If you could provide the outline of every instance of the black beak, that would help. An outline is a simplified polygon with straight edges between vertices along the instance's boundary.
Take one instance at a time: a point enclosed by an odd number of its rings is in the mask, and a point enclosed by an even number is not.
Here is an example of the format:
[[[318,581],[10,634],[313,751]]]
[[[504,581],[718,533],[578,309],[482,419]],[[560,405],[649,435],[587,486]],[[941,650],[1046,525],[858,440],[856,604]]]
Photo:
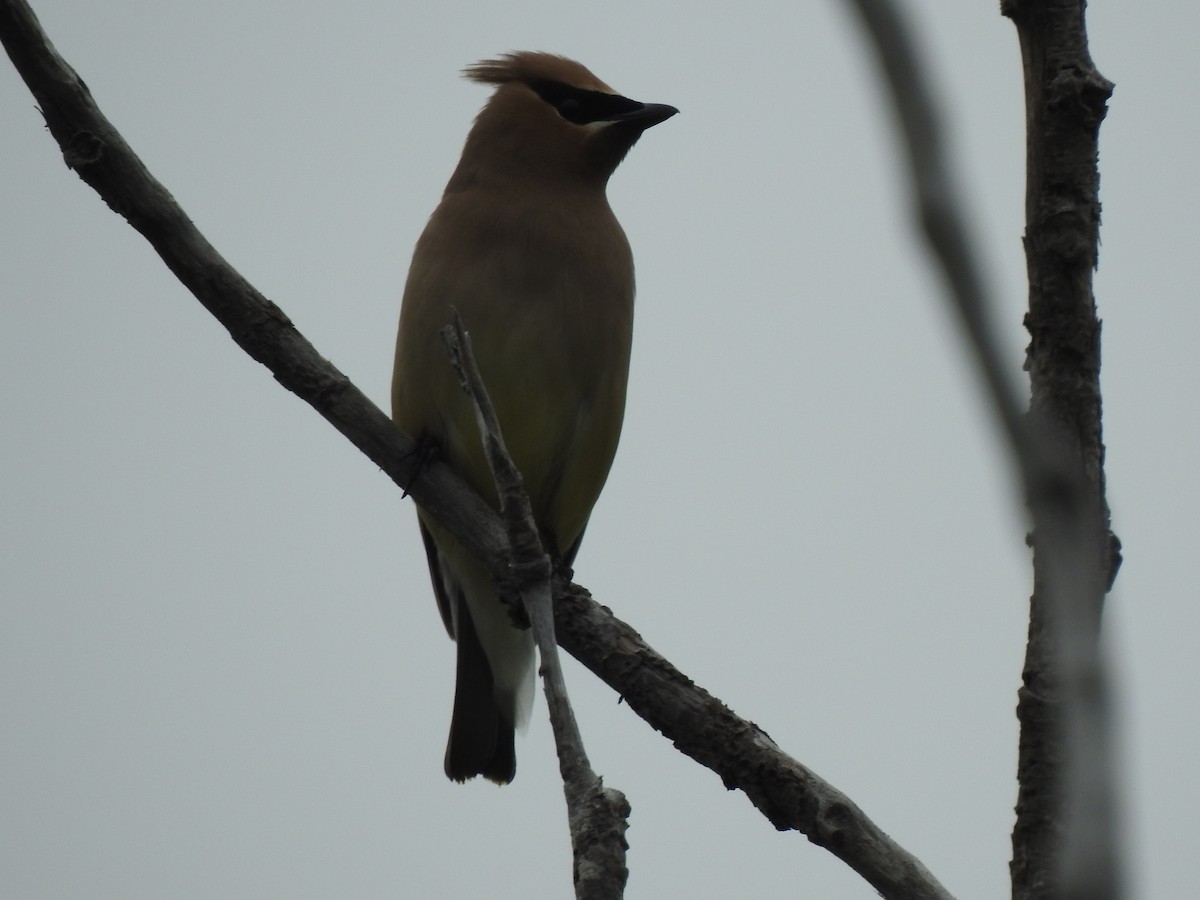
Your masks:
[[[641,104],[639,108],[615,114],[605,117],[604,121],[631,125],[641,130],[645,130],[664,121],[677,114],[679,110],[672,106],[664,104],[649,103]]]

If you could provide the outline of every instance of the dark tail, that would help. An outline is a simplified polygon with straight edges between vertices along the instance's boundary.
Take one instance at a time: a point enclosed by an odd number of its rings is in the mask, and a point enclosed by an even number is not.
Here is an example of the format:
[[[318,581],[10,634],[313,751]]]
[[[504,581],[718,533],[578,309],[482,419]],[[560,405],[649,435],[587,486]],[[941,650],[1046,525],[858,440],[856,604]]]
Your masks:
[[[502,714],[495,700],[491,669],[476,632],[464,599],[460,594],[455,600],[459,605],[456,618],[457,666],[456,688],[450,732],[444,763],[446,775],[454,781],[462,782],[479,775],[499,784],[508,784],[515,776],[514,726]]]

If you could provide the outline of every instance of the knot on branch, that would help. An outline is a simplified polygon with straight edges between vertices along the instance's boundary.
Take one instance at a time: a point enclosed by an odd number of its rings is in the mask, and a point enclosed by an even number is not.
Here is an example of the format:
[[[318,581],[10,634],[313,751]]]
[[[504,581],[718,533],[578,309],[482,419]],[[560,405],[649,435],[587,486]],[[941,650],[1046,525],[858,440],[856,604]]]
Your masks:
[[[78,131],[71,136],[63,150],[64,161],[69,168],[76,170],[98,162],[104,154],[105,142],[94,133],[87,131]]]
[[[1062,66],[1047,86],[1046,101],[1048,108],[1059,114],[1065,114],[1073,118],[1077,117],[1080,124],[1095,132],[1107,114],[1107,103],[1111,96],[1115,85],[1093,68],[1071,64]]]

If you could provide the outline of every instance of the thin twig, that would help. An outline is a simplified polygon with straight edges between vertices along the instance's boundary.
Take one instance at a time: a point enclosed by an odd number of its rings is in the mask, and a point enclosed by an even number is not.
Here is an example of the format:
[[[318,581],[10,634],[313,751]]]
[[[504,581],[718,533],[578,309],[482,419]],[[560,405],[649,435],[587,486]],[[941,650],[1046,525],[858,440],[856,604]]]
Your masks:
[[[1014,382],[988,318],[992,303],[959,188],[942,135],[938,111],[906,21],[897,4],[887,0],[849,0],[858,13],[875,50],[891,96],[892,107],[903,136],[914,194],[915,214],[948,286],[948,295],[967,333],[993,408],[1009,444],[1024,470],[1033,471],[1035,467]]]
[[[629,874],[625,861],[629,805],[622,792],[605,787],[590,765],[567,692],[556,639],[552,595],[553,567],[542,545],[520,473],[509,456],[495,411],[473,355],[470,338],[456,308],[442,334],[461,385],[472,400],[486,456],[495,482],[511,550],[512,581],[521,598],[540,654],[540,667],[564,787],[574,858],[574,880],[577,900],[620,900]]]

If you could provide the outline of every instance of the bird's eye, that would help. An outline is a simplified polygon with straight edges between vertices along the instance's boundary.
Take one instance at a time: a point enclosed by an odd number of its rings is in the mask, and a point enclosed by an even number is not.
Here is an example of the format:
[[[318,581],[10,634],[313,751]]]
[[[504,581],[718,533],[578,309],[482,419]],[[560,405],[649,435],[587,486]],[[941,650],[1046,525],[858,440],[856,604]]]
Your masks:
[[[579,101],[571,97],[562,100],[557,106],[558,113],[565,119],[571,122],[578,123],[582,122],[585,118],[582,106]]]
[[[625,114],[642,108],[642,104],[616,94],[571,86],[551,80],[538,80],[530,83],[530,87],[565,120],[577,125],[599,122],[616,121]]]

